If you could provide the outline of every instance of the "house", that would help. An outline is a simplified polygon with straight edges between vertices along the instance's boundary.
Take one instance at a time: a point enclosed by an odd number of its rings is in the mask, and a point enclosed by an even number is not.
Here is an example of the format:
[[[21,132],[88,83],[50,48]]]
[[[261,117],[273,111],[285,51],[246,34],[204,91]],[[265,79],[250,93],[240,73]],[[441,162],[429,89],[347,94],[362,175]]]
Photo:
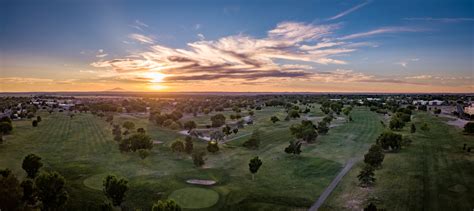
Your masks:
[[[444,104],[444,101],[438,100],[431,100],[433,101],[428,101],[428,105],[434,106],[438,106]]]
[[[464,113],[465,113],[472,116],[473,114],[474,116],[474,104],[473,102],[470,106],[464,107]]]

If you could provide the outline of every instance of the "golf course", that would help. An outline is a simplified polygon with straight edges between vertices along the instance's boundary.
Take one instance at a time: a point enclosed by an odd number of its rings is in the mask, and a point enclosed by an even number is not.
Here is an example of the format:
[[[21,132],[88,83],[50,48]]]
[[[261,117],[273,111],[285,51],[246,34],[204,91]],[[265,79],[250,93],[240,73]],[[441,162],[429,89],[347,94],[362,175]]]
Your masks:
[[[42,171],[56,171],[65,177],[67,190],[70,197],[65,207],[69,210],[97,209],[106,199],[102,191],[104,178],[110,174],[129,180],[129,190],[126,195],[122,207],[146,210],[156,201],[162,199],[173,199],[184,209],[266,209],[271,210],[306,209],[310,207],[338,173],[349,159],[361,157],[382,131],[381,116],[363,107],[355,107],[351,114],[353,121],[347,121],[342,114],[331,123],[331,128],[327,134],[318,136],[317,141],[313,143],[303,143],[301,155],[293,156],[283,151],[293,137],[289,131],[289,126],[299,122],[304,118],[312,119],[322,118],[323,114],[319,110],[318,105],[314,105],[315,109],[304,117],[272,123],[270,116],[276,116],[283,119],[286,114],[284,108],[268,107],[255,111],[253,124],[245,126],[237,134],[229,136],[218,152],[206,154],[204,167],[198,168],[193,165],[193,161],[188,154],[173,152],[170,148],[171,143],[178,139],[184,139],[183,135],[175,131],[159,127],[145,118],[140,118],[130,115],[118,114],[114,115],[114,124],[121,124],[126,121],[131,121],[139,128],[144,128],[151,139],[159,141],[146,159],[141,159],[136,152],[121,153],[112,135],[112,126],[103,119],[89,113],[76,113],[73,118],[61,112],[52,112],[38,111],[37,115],[42,117],[42,123],[37,127],[31,127],[31,122],[26,120],[14,121],[14,129],[10,135],[4,136],[5,142],[0,147],[0,166],[11,170],[22,179],[27,174],[21,169],[23,158],[31,152],[41,157],[44,164]],[[260,148],[252,150],[241,146],[257,128],[261,139]],[[257,155],[264,163],[253,180],[248,168],[248,160]],[[187,118],[206,124],[214,113]],[[214,180],[214,185],[188,184],[186,180]],[[194,140],[194,150],[205,149],[207,143],[203,140]],[[337,188],[349,187],[352,176],[347,176],[342,187]],[[388,171],[392,167],[388,161],[384,166],[384,171]],[[232,112],[224,111],[223,114],[228,115]],[[430,118],[422,116],[418,118]]]

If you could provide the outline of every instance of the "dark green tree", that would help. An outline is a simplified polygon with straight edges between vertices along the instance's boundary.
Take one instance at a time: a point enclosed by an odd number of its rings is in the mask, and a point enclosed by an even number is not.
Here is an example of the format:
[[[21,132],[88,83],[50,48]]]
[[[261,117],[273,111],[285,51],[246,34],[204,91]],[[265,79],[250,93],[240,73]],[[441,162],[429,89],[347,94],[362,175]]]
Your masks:
[[[249,171],[251,172],[252,176],[252,180],[254,180],[254,176],[258,171],[261,165],[262,165],[262,161],[260,160],[258,156],[257,156],[253,158],[252,158],[249,163]]]
[[[69,196],[65,188],[66,183],[64,177],[59,174],[60,173],[54,172],[44,172],[39,175],[35,180],[35,186],[38,194],[38,198],[42,205],[42,210],[55,210],[62,207],[67,201]]]
[[[22,168],[26,171],[28,179],[29,178],[35,178],[39,170],[43,165],[43,164],[40,157],[34,154],[29,154],[23,159]]]
[[[36,204],[37,200],[36,197],[36,191],[34,185],[34,181],[30,179],[25,179],[21,184],[21,186],[23,190],[23,195],[22,200],[28,204],[32,205]]]
[[[191,154],[193,151],[193,140],[191,136],[186,136],[185,141],[185,149],[184,149],[187,154]]]
[[[377,144],[378,144],[385,150],[391,150],[395,152],[399,151],[401,148],[402,135],[394,133],[390,131],[384,131],[377,139]]]
[[[219,127],[225,124],[225,120],[226,120],[225,116],[222,114],[217,114],[211,117],[212,127]]]
[[[274,116],[272,116],[270,120],[274,123],[277,123],[275,122],[280,121],[280,119],[278,117]]]
[[[179,211],[183,210],[181,208],[174,200],[167,199],[165,200],[160,200],[156,203],[154,203],[152,207],[152,211]]]
[[[111,200],[113,205],[116,206],[120,206],[124,199],[126,192],[128,189],[128,182],[127,180],[123,178],[119,179],[115,176],[113,175],[109,175],[104,179],[103,184],[103,191],[107,198]]]
[[[204,155],[205,157],[205,152],[201,151],[197,151],[193,152],[192,156],[193,162],[196,167],[200,167],[204,165],[205,164]]]
[[[197,125],[194,121],[190,120],[190,121],[185,122],[183,126],[185,130],[186,129],[187,129],[189,133],[193,128],[194,130],[197,126]]]
[[[128,138],[128,139],[130,143],[130,150],[134,152],[137,150],[141,149],[145,149],[150,150],[153,148],[153,143],[150,136],[140,133],[136,133],[138,134],[134,134]]]
[[[327,122],[323,121],[319,122],[318,123],[317,128],[317,132],[320,134],[327,134],[329,130],[329,126],[328,128]]]
[[[33,120],[32,122],[32,126],[35,127],[39,126],[38,125],[38,121],[37,120]]]
[[[0,210],[21,210],[20,208],[22,196],[21,188],[18,180],[15,175],[13,175],[9,169],[0,169]]]
[[[303,120],[302,119],[301,124],[295,124],[290,127],[290,130],[293,136],[294,136],[298,139],[300,139],[309,143],[314,142],[316,139],[318,135],[317,130],[316,132],[316,127],[311,121],[307,120]]]
[[[371,186],[375,181],[376,180],[374,176],[375,176],[374,171],[375,170],[373,166],[369,165],[365,165],[357,177],[358,177],[360,184],[360,186],[365,187]]]
[[[375,168],[380,168],[384,159],[384,154],[383,150],[381,146],[377,144],[373,144],[370,148],[367,154],[364,155],[364,162],[369,165],[373,166]]]
[[[290,141],[290,143],[288,147],[286,147],[284,151],[289,154],[298,155],[302,152],[301,149],[301,145],[303,144],[299,141]]]
[[[398,130],[402,129],[405,125],[405,122],[403,121],[399,118],[394,116],[395,117],[392,117],[389,123],[389,128],[393,130]]]

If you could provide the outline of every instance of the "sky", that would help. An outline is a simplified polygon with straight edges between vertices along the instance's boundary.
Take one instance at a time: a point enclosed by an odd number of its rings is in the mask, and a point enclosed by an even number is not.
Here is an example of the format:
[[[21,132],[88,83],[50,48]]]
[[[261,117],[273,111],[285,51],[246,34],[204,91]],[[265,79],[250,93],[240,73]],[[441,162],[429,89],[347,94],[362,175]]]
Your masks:
[[[0,92],[65,91],[102,91],[117,88],[129,91],[188,92],[382,92],[392,93],[445,92],[474,93],[474,2],[470,0],[343,0],[285,1],[281,0],[217,1],[199,0],[156,1],[50,0],[1,0],[0,5]]]

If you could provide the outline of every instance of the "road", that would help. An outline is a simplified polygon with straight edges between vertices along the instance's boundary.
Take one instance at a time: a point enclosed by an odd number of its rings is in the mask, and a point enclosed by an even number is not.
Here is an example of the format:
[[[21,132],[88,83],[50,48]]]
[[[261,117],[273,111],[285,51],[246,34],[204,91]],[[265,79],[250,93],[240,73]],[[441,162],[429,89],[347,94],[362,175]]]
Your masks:
[[[346,174],[353,166],[357,161],[358,160],[354,158],[350,158],[344,167],[339,173],[333,180],[330,184],[324,191],[320,196],[316,202],[311,206],[309,210],[312,211],[317,211],[319,208],[336,187],[341,180]]]

